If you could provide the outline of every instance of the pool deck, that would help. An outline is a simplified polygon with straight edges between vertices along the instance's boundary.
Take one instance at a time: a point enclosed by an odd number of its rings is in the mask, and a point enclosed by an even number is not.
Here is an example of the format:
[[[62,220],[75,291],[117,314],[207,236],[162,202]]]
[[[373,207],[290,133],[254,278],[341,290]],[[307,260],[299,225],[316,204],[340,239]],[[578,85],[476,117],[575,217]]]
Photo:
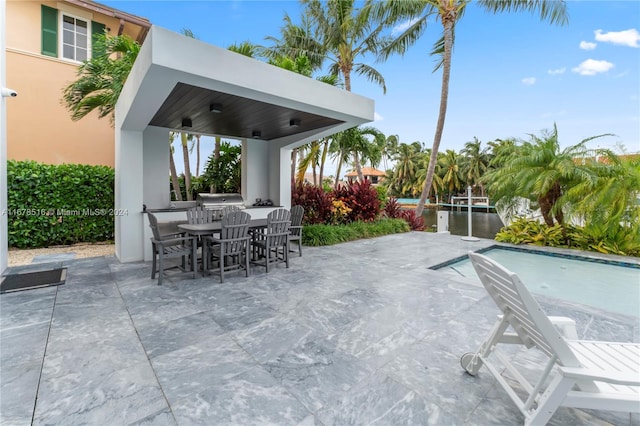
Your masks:
[[[221,285],[217,279],[174,276],[159,287],[150,277],[150,263],[121,264],[112,256],[11,268],[10,273],[62,265],[68,268],[66,285],[0,295],[0,424],[134,425],[335,425],[356,424],[487,425],[522,424],[524,418],[486,370],[473,378],[462,371],[458,359],[463,353],[477,350],[499,312],[483,288],[465,279],[457,280],[428,267],[496,243],[490,239],[467,243],[458,236],[415,232],[303,250],[303,258],[293,252],[289,269],[279,266],[266,275],[263,268],[253,268],[251,277],[233,276]],[[640,342],[640,319],[559,301],[541,300],[546,313],[575,318],[580,338]],[[575,425],[640,424],[640,416],[622,413],[587,411],[562,408],[552,417],[550,425]],[[524,357],[523,369],[536,369],[530,357]]]

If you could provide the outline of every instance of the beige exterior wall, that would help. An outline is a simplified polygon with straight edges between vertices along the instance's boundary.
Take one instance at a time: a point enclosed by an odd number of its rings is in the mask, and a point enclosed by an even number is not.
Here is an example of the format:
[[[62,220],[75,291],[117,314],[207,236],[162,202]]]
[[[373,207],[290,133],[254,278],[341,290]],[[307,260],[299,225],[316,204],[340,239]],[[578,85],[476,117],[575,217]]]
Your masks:
[[[61,2],[10,0],[6,2],[6,72],[7,86],[17,91],[18,95],[7,107],[7,159],[30,160],[51,164],[75,163],[114,166],[114,132],[109,117],[98,119],[95,112],[77,122],[73,122],[68,111],[61,103],[63,89],[76,78],[77,62],[41,55],[41,5],[43,4],[78,17],[103,23],[109,28],[111,34],[117,33],[120,20]],[[127,23],[123,32],[137,38],[141,28]]]

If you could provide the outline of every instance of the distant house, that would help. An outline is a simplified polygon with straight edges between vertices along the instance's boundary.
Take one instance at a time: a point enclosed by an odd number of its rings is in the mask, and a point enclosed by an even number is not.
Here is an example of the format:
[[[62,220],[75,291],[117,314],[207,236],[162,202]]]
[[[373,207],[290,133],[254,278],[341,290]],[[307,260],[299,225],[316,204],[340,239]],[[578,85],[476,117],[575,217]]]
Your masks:
[[[317,173],[314,180],[314,174],[309,172],[304,174],[304,183],[309,183],[315,185],[319,185],[320,183],[318,182],[319,178],[319,174]],[[331,185],[330,186],[334,184],[334,179],[332,175],[328,176],[324,175],[323,177],[323,181],[329,185]]]
[[[363,167],[362,171],[364,178],[369,180],[373,185],[377,185],[385,178],[386,174],[385,172],[369,167]],[[358,176],[357,171],[353,170],[353,171],[346,173],[345,177],[349,183],[357,180]]]
[[[77,66],[95,54],[94,37],[105,30],[112,35],[126,34],[142,44],[151,26],[148,20],[87,0],[61,0],[57,1],[6,1],[6,86],[17,91],[18,95],[7,107],[7,159],[22,160],[28,159],[51,164],[74,163],[115,166],[115,143],[114,130],[109,118],[99,119],[94,112],[77,122],[72,121],[69,112],[61,102],[64,88],[77,78]]]

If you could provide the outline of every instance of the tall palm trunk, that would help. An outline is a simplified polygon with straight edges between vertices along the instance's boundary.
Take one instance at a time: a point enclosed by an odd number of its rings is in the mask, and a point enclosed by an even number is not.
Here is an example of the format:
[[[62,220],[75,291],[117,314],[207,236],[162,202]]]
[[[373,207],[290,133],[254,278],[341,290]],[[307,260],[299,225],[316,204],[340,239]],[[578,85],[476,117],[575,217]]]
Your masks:
[[[299,147],[298,150],[298,163],[299,164],[303,163],[304,159],[304,150]],[[303,173],[301,177],[299,176],[298,175],[297,183],[299,184],[303,184],[304,182],[304,174],[306,173]],[[298,165],[298,169],[300,166]]]
[[[189,157],[188,141],[186,133],[181,133],[181,139],[183,155],[184,163],[184,177],[186,192],[186,197],[188,201],[192,201],[193,199],[191,191],[191,175]]]
[[[295,189],[296,185],[296,177],[295,179],[296,174],[297,158],[298,152],[298,148],[293,148],[291,154],[291,184],[292,194]]]
[[[336,178],[334,186],[336,189],[339,187],[339,179],[341,171],[342,165],[342,158],[339,158],[338,161],[336,174]]]
[[[196,163],[196,169],[195,176],[197,177],[199,176],[200,162],[200,141],[201,135],[197,134],[199,135],[194,136],[196,137],[196,156],[197,154]]]
[[[357,151],[353,151],[354,164],[355,166],[359,182],[363,182],[364,178],[361,165],[359,156]]]
[[[181,192],[178,178],[174,159],[173,155],[175,154],[173,149],[172,142],[170,139],[170,171],[172,184],[174,193],[177,201],[182,201],[182,196]]]
[[[214,154],[214,158],[216,162],[216,164],[220,157],[220,153],[221,137],[217,136],[215,137]],[[215,185],[215,183],[212,183],[210,187],[210,193],[217,193],[217,189]]]
[[[444,31],[444,47],[443,68],[441,96],[438,120],[426,176],[422,191],[421,196],[416,209],[416,216],[421,217],[426,200],[429,195],[432,185],[437,160],[438,152],[442,137],[447,109],[450,74],[452,56],[453,32],[456,17],[454,12],[441,15]]]
[[[328,139],[325,138],[322,144],[323,145],[319,170],[319,176],[320,186],[322,186],[322,184],[324,176],[324,169],[328,152],[329,143]]]

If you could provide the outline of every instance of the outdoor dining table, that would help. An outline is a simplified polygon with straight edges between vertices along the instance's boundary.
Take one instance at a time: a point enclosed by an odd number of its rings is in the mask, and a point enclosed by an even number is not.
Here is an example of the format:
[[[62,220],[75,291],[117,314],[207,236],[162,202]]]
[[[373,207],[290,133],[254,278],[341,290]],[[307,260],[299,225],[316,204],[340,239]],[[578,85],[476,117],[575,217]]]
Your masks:
[[[221,231],[221,221],[214,221],[214,222],[198,224],[179,224],[178,229],[185,232],[195,236],[201,236],[212,235]],[[262,219],[251,219],[249,222],[249,229],[263,228],[267,226],[267,219],[266,218]]]
[[[187,233],[201,238],[203,236],[213,235],[221,231],[221,221],[214,221],[214,222],[195,224],[179,224],[178,229]],[[253,219],[249,220],[249,229],[265,228],[267,225],[267,218],[261,219]],[[203,269],[203,277],[205,274],[204,267]]]

